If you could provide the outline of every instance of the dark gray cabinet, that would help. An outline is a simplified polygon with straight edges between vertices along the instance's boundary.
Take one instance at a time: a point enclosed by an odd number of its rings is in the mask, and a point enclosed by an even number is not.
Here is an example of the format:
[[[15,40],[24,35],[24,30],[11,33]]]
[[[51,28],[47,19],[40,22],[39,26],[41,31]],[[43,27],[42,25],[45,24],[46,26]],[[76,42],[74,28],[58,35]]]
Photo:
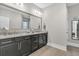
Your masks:
[[[0,47],[2,53],[0,54],[3,56],[15,56],[19,55],[18,47],[18,43],[14,42],[4,45],[0,46]]]
[[[1,47],[0,49],[0,57],[1,55]]]
[[[43,35],[43,44],[46,45],[47,43],[47,34],[45,32]]]
[[[17,38],[13,38],[5,39],[1,40],[0,49],[0,55],[5,56],[17,56],[26,55],[30,54],[31,50],[31,42],[29,37],[15,37]]]
[[[45,33],[41,34],[39,34],[39,48],[47,44],[47,34]]]
[[[31,43],[29,35],[28,37],[26,36],[21,36],[23,37],[18,37],[14,39],[18,42],[18,47],[19,45],[18,49],[19,53],[20,56],[25,55],[27,55],[31,53]]]
[[[39,36],[39,48],[43,46],[43,37],[41,33]]]
[[[31,44],[32,52],[38,49],[38,44],[39,46],[38,39],[38,35],[34,35],[32,36],[31,37]]]
[[[1,40],[0,38],[0,56],[25,56],[30,54],[36,50],[42,47],[47,44],[47,33],[40,33],[42,34],[38,34],[27,36],[15,37],[13,38],[3,39]]]
[[[30,54],[31,52],[31,44],[30,37],[24,37],[24,40],[20,41],[20,43],[21,55],[25,55],[23,56]]]

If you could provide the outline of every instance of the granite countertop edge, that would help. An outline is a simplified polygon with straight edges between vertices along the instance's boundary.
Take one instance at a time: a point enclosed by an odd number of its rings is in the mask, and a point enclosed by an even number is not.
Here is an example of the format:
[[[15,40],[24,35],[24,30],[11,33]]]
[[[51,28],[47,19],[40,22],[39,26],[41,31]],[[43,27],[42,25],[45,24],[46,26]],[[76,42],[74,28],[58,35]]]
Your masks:
[[[17,34],[5,35],[0,35],[0,39],[4,39],[17,37],[24,36],[34,35],[43,33],[47,33],[47,31],[40,31],[42,32],[38,32],[30,33],[21,33]]]

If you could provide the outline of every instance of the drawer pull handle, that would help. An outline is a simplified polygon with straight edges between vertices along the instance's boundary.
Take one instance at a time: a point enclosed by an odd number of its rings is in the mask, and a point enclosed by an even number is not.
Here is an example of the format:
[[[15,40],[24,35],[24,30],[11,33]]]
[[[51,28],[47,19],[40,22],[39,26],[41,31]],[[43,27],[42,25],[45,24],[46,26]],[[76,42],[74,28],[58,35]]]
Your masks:
[[[25,38],[27,40],[31,38]]]
[[[1,44],[5,44],[10,43],[13,41],[9,41],[5,42],[1,42]]]

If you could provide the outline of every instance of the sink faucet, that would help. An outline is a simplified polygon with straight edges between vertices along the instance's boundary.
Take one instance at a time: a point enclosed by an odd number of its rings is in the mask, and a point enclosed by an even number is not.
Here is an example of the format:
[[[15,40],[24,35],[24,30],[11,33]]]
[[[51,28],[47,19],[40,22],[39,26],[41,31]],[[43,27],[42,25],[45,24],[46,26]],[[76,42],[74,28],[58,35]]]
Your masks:
[[[7,27],[3,27],[2,30],[2,34],[6,35],[7,33],[8,35],[8,28]]]

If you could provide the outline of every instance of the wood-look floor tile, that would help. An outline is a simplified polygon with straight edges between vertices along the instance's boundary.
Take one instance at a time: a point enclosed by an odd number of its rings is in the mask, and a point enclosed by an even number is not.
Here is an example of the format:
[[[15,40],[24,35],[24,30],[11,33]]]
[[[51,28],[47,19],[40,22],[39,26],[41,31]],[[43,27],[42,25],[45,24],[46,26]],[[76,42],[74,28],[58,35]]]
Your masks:
[[[78,47],[68,46],[67,47],[67,51],[63,51],[59,49],[53,47],[47,46],[45,46],[41,48],[30,55],[31,56],[79,56],[79,48]]]

